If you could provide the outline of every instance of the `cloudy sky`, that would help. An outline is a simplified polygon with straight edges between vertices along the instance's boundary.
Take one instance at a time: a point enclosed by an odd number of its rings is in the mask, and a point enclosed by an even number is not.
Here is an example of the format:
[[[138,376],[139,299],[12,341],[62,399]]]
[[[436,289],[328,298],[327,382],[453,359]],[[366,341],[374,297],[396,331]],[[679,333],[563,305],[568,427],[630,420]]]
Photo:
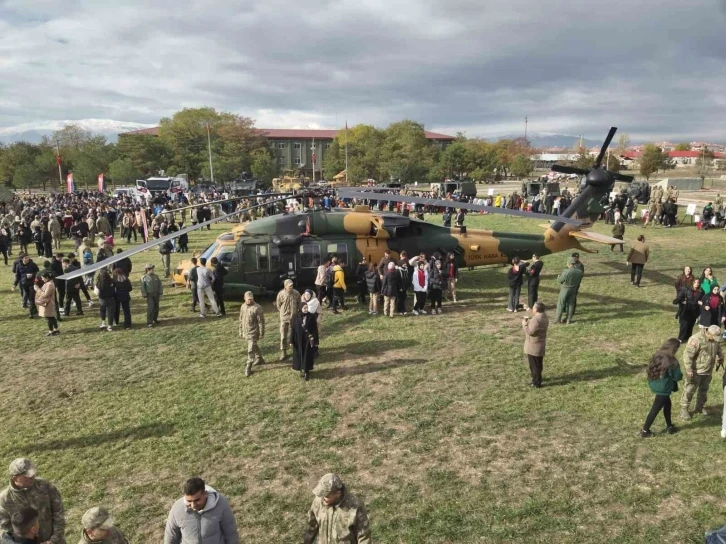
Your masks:
[[[726,73],[726,0],[662,0],[655,2],[568,0],[257,0],[123,0],[0,0],[0,128],[56,120],[95,118],[150,123],[181,108],[207,105],[253,117],[259,127],[335,128],[345,122],[381,125],[407,117],[443,132],[482,136],[524,132],[524,116],[529,117],[529,131],[577,134],[600,140],[612,124],[636,139],[697,138],[725,141]]]

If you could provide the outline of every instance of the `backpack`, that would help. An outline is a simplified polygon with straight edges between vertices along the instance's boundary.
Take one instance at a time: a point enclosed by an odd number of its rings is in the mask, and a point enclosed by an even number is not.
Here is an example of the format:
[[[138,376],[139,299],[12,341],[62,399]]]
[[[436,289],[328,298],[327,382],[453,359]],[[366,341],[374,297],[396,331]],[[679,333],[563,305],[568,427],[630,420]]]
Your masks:
[[[726,544],[726,526],[719,529],[708,531],[705,534],[705,544]]]
[[[86,249],[83,254],[83,264],[86,265],[93,264],[93,255],[90,249]]]

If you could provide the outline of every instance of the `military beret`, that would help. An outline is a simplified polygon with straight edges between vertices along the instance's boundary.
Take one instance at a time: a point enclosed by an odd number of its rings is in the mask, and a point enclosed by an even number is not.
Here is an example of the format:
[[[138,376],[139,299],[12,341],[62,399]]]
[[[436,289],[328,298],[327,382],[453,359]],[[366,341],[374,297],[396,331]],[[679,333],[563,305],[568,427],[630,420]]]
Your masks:
[[[314,495],[321,498],[325,497],[330,494],[343,488],[343,483],[339,476],[332,473],[328,473],[321,477],[317,485],[313,491]]]
[[[22,475],[33,478],[36,474],[37,470],[35,466],[29,459],[25,458],[18,458],[11,462],[9,469],[9,473],[10,477]]]
[[[105,509],[101,507],[93,507],[85,512],[82,518],[82,524],[84,529],[88,530],[97,528],[106,529],[113,527],[115,522],[114,518],[110,516],[109,512]]]

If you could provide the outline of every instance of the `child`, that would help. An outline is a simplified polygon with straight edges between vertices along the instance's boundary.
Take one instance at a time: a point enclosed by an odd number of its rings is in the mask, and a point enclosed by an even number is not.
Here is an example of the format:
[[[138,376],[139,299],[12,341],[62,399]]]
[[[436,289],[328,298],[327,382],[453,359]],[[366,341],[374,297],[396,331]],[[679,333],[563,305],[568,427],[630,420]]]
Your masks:
[[[671,338],[663,344],[651,359],[647,372],[649,386],[652,392],[656,395],[652,406],[641,432],[641,438],[650,438],[653,434],[650,428],[661,409],[663,409],[663,414],[667,425],[666,432],[671,435],[678,431],[671,419],[671,402],[670,395],[678,389],[677,382],[683,378],[679,363],[675,356],[681,342],[675,338]]]

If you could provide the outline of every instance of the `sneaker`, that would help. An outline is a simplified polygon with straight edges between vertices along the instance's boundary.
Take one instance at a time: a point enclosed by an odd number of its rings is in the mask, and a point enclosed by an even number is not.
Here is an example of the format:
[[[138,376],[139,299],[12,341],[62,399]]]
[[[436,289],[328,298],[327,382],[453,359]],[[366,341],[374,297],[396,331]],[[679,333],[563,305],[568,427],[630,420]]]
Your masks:
[[[215,317],[221,317],[224,315],[220,312],[219,312],[215,314]]]
[[[149,323],[147,326],[148,328],[152,328],[154,326],[153,323]]]
[[[703,416],[708,416],[709,414],[709,412],[704,408],[702,408],[702,409],[694,411],[694,414],[699,414]]]
[[[60,331],[58,330],[54,330],[52,333],[53,337],[54,336],[60,335]]]
[[[514,312],[514,311],[513,309],[507,308],[506,311],[510,312]]]
[[[105,329],[107,325],[106,324],[105,322],[101,322],[100,326],[99,324],[99,329]]]
[[[666,432],[671,435],[676,433],[679,430],[673,425],[671,425],[666,428]]]
[[[640,435],[641,438],[649,438],[653,436],[653,435],[652,431],[648,430],[641,430]]]
[[[691,415],[688,411],[687,409],[683,408],[680,413],[680,417],[685,420],[690,420],[692,416]]]
[[[720,434],[722,439],[726,439],[726,430],[724,430],[722,429]]]
[[[59,308],[59,312],[61,315],[65,315],[65,311],[64,308]]]
[[[45,337],[46,336],[48,337],[53,335],[54,334],[53,331],[49,331],[45,333]]]
[[[453,300],[454,303],[457,303],[458,302],[456,297],[454,297]]]
[[[199,314],[199,316],[197,317],[201,318],[205,318],[206,316],[206,314]]]
[[[250,367],[246,367],[245,371],[245,375],[246,377],[250,377],[252,373],[252,371]]]
[[[403,314],[401,315],[406,316],[407,314],[407,312],[403,312]]]
[[[93,302],[92,300],[88,300],[88,307],[92,307],[93,306]]]
[[[422,310],[421,309],[420,314],[425,315],[428,313],[424,310]]]
[[[442,308],[438,308],[437,312],[439,315],[442,314]]]
[[[414,315],[419,315],[419,312],[417,310],[413,310],[412,313]]]
[[[105,329],[109,332],[112,332],[113,330],[112,326],[109,326]]]

